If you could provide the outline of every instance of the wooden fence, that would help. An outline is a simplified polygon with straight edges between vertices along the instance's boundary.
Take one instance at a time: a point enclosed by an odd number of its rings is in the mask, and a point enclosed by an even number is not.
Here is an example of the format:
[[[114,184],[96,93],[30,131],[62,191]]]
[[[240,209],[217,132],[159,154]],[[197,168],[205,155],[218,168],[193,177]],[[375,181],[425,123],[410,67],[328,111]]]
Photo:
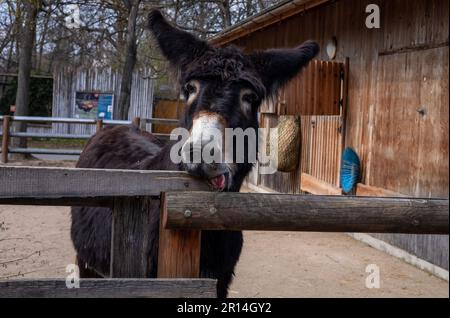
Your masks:
[[[206,192],[210,189],[204,181],[193,177],[184,172],[62,168],[24,167],[0,167],[0,204],[33,205],[68,205],[110,206],[113,210],[111,268],[111,277],[104,279],[80,279],[80,288],[67,289],[62,280],[10,280],[0,281],[0,297],[95,297],[212,297],[216,295],[215,280],[199,279],[200,241],[201,230],[257,230],[359,232],[449,234],[449,200],[437,199],[324,196],[277,194],[222,193]],[[155,205],[161,207],[157,279],[148,279],[148,259],[142,251],[142,238],[149,236],[148,213]],[[124,240],[132,235],[136,240]]]
[[[12,130],[12,122],[43,123],[41,122],[70,124],[81,125],[95,125],[95,131],[99,131],[106,125],[128,125],[133,124],[139,127],[149,124],[163,124],[169,126],[173,126],[178,124],[177,120],[158,118],[144,118],[136,117],[132,120],[115,120],[87,119],[65,118],[46,117],[10,116],[0,116],[0,120],[2,123],[2,131],[0,134],[2,141],[0,150],[1,154],[0,161],[3,163],[8,163],[8,153],[50,154],[71,155],[79,155],[82,149],[58,149],[36,148],[14,148],[9,147],[11,137],[24,138],[41,138],[64,139],[89,139],[93,134],[74,134],[47,132],[42,133],[36,132],[23,132]],[[153,133],[154,137],[167,138],[170,134],[158,133]]]
[[[53,76],[54,80],[52,110],[52,117],[75,117],[75,100],[77,92],[88,92],[109,93],[113,94],[113,116],[118,113],[118,105],[121,80],[121,72],[110,68],[104,68],[90,67],[85,69],[67,66],[55,69]],[[131,120],[136,117],[147,118],[151,118],[153,110],[154,89],[156,81],[152,79],[150,70],[136,70],[132,76],[132,80],[130,98],[130,107],[127,120]],[[95,128],[91,126],[79,124],[69,125],[65,123],[54,123],[46,127],[29,127],[34,132],[46,133],[73,134],[91,134],[95,133]]]

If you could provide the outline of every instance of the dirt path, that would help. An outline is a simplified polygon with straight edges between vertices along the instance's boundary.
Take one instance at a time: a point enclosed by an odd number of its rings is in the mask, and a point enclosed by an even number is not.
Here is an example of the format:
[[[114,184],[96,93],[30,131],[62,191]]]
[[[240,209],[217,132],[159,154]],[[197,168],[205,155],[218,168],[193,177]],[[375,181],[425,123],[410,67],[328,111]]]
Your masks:
[[[394,258],[361,243],[344,234],[322,233],[260,232],[246,232],[244,250],[237,268],[235,280],[231,287],[230,297],[422,297],[449,297],[448,283]],[[65,267],[74,262],[74,251],[69,237],[70,221],[69,208],[58,207],[0,206],[0,278],[37,277],[65,277]],[[365,269],[368,264],[375,264],[380,267],[381,281],[381,289],[369,289],[365,287],[366,274]]]

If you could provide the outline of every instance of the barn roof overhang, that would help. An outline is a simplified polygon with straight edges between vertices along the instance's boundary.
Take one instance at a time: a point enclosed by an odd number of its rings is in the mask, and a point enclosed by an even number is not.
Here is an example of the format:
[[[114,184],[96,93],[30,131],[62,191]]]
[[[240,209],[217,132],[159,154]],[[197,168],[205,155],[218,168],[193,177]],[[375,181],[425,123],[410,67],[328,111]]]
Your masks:
[[[286,0],[288,1],[283,1],[272,7],[266,9],[257,14],[250,17],[217,34],[209,39],[209,43],[218,46],[224,45],[258,30],[265,28],[273,24],[295,15],[334,0]]]

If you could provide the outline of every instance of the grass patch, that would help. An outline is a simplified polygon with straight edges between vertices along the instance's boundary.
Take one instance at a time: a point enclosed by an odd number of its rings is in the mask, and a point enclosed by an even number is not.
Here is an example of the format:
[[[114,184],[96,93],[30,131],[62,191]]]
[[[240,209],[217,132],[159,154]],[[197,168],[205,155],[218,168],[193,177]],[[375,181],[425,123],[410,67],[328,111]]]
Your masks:
[[[51,138],[29,138],[27,146],[31,148],[37,148],[60,149],[82,149],[88,140],[84,139],[73,139]]]

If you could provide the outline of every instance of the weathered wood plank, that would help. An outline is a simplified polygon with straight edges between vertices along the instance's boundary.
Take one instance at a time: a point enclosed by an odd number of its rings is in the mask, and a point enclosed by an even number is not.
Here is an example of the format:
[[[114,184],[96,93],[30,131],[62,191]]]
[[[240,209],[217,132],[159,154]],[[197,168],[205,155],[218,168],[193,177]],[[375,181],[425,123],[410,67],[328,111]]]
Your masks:
[[[103,127],[103,121],[102,119],[98,119],[95,121],[96,125],[96,132],[99,132]]]
[[[9,150],[8,149],[9,145],[10,121],[10,116],[3,116],[2,133],[1,154],[1,162],[3,163],[7,163],[8,159],[8,154]]]
[[[0,281],[0,298],[110,298],[212,298],[216,297],[216,280],[210,279],[80,279],[80,288],[67,288],[65,279],[18,279],[16,280],[6,280]]]
[[[300,231],[345,232],[443,234],[449,234],[449,201],[444,199],[393,198],[338,196],[291,195],[285,194],[261,194],[249,193],[175,192],[166,194],[167,213],[164,217],[166,221],[166,228],[173,229],[186,228],[208,230],[275,230]],[[185,216],[185,210],[193,211],[190,217]]]
[[[152,171],[130,170],[99,169],[61,168],[27,167],[0,167],[0,204],[33,204],[43,202],[47,204],[68,205],[75,205],[80,203],[80,198],[86,205],[91,204],[95,205],[96,201],[105,202],[105,198],[137,196],[159,196],[161,192],[167,191],[192,190],[208,190],[209,186],[204,181],[194,178],[186,173],[178,171]]]
[[[312,194],[321,195],[342,195],[342,189],[332,185],[328,183],[318,179],[313,176],[306,173],[301,173],[301,190]]]
[[[157,210],[160,204],[160,200],[147,197],[137,198],[123,198],[115,199],[113,208],[112,219],[111,253],[110,272],[111,278],[144,278],[151,277],[151,269],[156,268],[157,256],[156,254],[158,241],[157,233],[151,233],[158,229],[159,216],[151,214],[152,208]]]
[[[27,198],[18,197],[10,198],[0,198],[0,205],[22,205],[45,206],[80,206],[103,207],[113,207],[114,199],[120,197],[97,197],[79,198],[69,197],[47,198],[35,198],[37,197]]]
[[[200,269],[201,231],[180,229],[171,230],[165,228],[166,218],[165,220],[167,206],[166,204],[165,193],[161,200],[161,209],[160,226],[159,239],[158,262],[158,270],[157,277],[164,278],[198,278]],[[185,212],[186,216],[191,212]]]
[[[356,195],[359,196],[366,196],[387,197],[408,197],[405,195],[397,192],[382,188],[363,184],[361,183],[357,183],[356,188]]]

